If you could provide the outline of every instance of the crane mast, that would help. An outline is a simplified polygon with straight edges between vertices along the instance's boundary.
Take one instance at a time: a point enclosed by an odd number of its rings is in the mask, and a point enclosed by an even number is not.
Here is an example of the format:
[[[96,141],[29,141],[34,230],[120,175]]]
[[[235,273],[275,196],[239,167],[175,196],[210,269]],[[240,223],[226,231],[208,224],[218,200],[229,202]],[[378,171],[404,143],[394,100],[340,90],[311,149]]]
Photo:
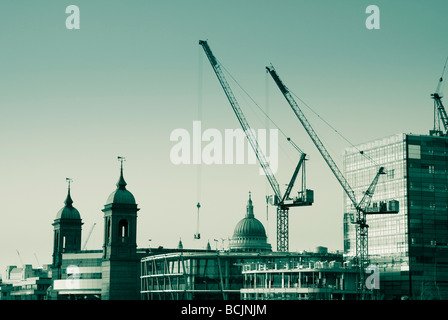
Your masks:
[[[375,177],[359,203],[357,201],[353,190],[325,147],[299,107],[295,101],[287,87],[283,84],[274,68],[272,67],[265,67],[270,74],[308,134],[319,151],[351,201],[357,213],[356,221],[354,222],[357,226],[356,231],[356,256],[359,269],[359,283],[358,288],[361,292],[361,297],[364,298],[365,284],[365,269],[368,262],[368,226],[366,220],[366,213],[398,213],[398,202],[394,200],[389,204],[389,208],[382,206],[378,210],[368,210],[374,191],[379,179],[380,175],[385,173],[384,167],[380,167]]]
[[[435,93],[431,95],[434,100],[434,104],[435,114],[437,109],[439,113],[439,117],[443,124],[444,128],[443,136],[444,134],[445,136],[448,132],[448,117],[442,102],[441,99],[442,97],[437,93]],[[436,130],[436,128],[433,129]]]
[[[313,191],[304,189],[301,196],[294,199],[292,202],[286,203],[286,200],[290,200],[289,195],[295,180],[300,169],[305,160],[306,155],[303,152],[286,191],[283,197],[278,183],[270,168],[268,161],[260,148],[252,130],[247,121],[221,69],[221,67],[206,41],[200,40],[199,42],[208,58],[213,69],[226,95],[237,118],[263,170],[274,193],[274,199],[273,204],[277,206],[277,251],[286,252],[289,250],[289,207],[294,206],[302,206],[311,205],[314,200]],[[302,184],[303,187],[303,179]]]

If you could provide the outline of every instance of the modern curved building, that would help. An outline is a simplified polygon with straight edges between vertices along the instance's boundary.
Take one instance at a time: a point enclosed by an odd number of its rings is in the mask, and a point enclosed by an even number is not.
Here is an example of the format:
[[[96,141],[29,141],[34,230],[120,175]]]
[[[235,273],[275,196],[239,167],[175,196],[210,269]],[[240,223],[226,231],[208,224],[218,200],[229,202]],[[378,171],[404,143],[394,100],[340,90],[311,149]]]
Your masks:
[[[230,240],[228,251],[208,250],[186,251],[181,249],[176,252],[149,255],[141,260],[141,300],[238,300],[249,297],[247,291],[244,297],[240,294],[244,284],[243,266],[250,264],[262,264],[280,266],[295,266],[312,263],[316,261],[334,261],[342,264],[342,254],[335,254],[320,250],[316,252],[272,252],[263,224],[255,218],[251,195],[249,195],[245,216],[235,226],[233,236]]]

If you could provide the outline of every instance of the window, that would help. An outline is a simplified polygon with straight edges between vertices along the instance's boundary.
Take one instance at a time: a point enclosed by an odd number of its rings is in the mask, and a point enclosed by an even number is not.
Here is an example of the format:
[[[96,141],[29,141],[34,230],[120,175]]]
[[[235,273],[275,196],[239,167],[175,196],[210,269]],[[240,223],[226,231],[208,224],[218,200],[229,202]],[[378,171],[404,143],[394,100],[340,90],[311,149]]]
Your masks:
[[[387,173],[387,178],[390,179],[394,179],[394,169],[390,169],[392,170],[388,170]]]
[[[408,146],[409,158],[414,159],[421,159],[421,149],[420,145],[410,145]]]
[[[128,223],[126,219],[123,219],[119,221],[119,236],[125,238],[123,237],[128,237]]]
[[[110,238],[110,234],[111,226],[110,219],[108,219],[107,222],[107,234],[106,236],[108,244],[111,240]]]

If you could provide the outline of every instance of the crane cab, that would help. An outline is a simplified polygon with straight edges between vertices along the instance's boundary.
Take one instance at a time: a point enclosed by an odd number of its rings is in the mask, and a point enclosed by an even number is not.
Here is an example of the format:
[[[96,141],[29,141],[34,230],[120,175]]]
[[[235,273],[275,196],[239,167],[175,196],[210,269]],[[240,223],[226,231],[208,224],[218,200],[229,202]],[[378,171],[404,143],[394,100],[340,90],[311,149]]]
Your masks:
[[[299,206],[308,206],[313,204],[314,200],[314,190],[308,189],[307,189],[304,191],[299,192],[297,197],[293,199],[293,201],[294,205]]]

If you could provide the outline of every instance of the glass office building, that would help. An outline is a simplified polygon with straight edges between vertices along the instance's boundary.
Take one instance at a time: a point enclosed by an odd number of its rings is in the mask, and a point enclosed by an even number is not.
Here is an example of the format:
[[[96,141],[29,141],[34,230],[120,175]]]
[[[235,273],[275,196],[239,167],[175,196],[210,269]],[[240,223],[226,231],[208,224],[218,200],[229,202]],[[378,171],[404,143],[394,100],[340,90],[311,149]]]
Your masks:
[[[368,248],[370,263],[378,267],[382,280],[380,289],[386,298],[406,296],[415,299],[448,299],[448,164],[448,138],[439,136],[399,134],[362,144],[346,149],[344,155],[344,172],[359,201],[373,180],[380,166],[384,166],[387,172],[380,177],[370,206],[376,206],[380,203],[395,200],[399,201],[400,209],[397,214],[369,214],[366,219],[369,226]],[[344,196],[344,254],[349,258],[356,254],[356,245],[355,224],[352,223],[355,210],[349,198]]]

